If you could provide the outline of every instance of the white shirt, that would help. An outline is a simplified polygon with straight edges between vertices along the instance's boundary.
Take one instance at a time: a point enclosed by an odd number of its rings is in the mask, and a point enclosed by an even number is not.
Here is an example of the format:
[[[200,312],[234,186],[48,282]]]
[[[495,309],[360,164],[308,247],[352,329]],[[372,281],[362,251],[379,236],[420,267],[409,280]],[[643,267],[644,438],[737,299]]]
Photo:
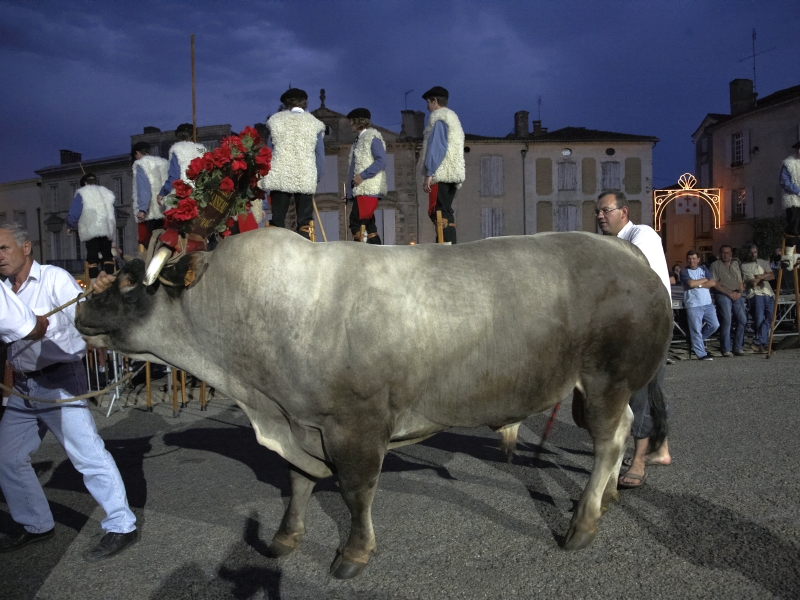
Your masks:
[[[0,285],[0,315],[2,315],[0,322],[0,339],[8,343],[21,339],[30,334],[36,324],[36,316],[28,307],[24,305],[16,295],[5,285]]]
[[[651,228],[645,225],[638,225],[628,222],[617,235],[617,237],[629,241],[638,247],[646,257],[651,268],[661,279],[668,293],[671,298],[671,285],[669,279],[669,272],[660,236]]]
[[[43,339],[36,341],[21,340],[10,345],[8,349],[8,361],[16,372],[26,372],[35,371],[59,362],[69,363],[82,359],[86,351],[86,345],[74,324],[75,304],[49,317],[49,326]],[[20,287],[17,293],[18,298],[37,315],[42,315],[70,301],[81,293],[81,289],[71,275],[61,268],[50,265],[41,265],[34,260],[28,278]],[[8,279],[4,284],[10,291],[11,283]]]

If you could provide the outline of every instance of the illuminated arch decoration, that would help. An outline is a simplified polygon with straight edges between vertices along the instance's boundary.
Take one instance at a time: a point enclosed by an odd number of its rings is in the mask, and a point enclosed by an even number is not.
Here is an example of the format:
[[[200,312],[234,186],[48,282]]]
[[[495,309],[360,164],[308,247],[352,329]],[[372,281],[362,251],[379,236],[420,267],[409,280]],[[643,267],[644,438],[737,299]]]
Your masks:
[[[714,228],[718,230],[721,226],[722,202],[721,188],[713,188],[697,189],[694,187],[697,182],[696,178],[689,173],[685,173],[678,180],[681,189],[663,190],[654,190],[653,194],[654,202],[654,223],[656,232],[661,230],[661,218],[665,208],[673,199],[684,197],[695,197],[703,200],[710,205],[714,218]]]

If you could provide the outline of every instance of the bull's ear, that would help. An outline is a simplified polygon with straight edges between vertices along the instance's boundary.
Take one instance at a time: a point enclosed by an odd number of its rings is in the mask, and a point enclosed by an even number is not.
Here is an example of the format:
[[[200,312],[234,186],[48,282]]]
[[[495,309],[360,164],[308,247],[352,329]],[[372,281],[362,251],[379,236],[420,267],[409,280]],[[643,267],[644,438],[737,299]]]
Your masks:
[[[145,271],[145,266],[142,260],[137,259],[129,261],[117,275],[117,280],[120,292],[124,294],[129,292],[141,283],[143,279]]]
[[[183,257],[179,262],[179,269],[182,273],[185,267],[184,284],[188,289],[197,284],[205,272],[208,266],[208,260],[211,254],[210,252],[199,251],[193,252]]]

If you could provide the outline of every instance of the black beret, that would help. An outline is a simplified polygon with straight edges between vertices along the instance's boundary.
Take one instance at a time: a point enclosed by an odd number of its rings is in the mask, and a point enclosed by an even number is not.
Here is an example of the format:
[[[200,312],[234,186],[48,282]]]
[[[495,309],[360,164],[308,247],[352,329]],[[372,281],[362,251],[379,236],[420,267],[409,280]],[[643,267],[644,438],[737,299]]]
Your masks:
[[[82,188],[85,185],[89,184],[89,181],[92,180],[96,183],[97,181],[97,177],[94,173],[90,172],[86,172],[80,180],[79,183]]]
[[[797,142],[790,147],[793,149],[800,149],[800,141]]]
[[[185,132],[192,136],[194,128],[191,123],[183,123],[178,126],[175,131],[176,135],[182,132]]]
[[[371,114],[369,110],[365,108],[356,108],[349,112],[346,118],[351,119],[355,119],[360,118],[367,119],[371,119]]]
[[[290,88],[284,92],[280,98],[281,103],[284,103],[289,100],[296,99],[302,99],[307,100],[308,96],[305,91],[297,88]]]
[[[448,90],[440,86],[435,86],[429,90],[422,95],[422,98],[426,100],[433,97],[438,97],[449,98],[449,94]]]
[[[150,144],[145,141],[140,141],[133,145],[131,152],[133,156],[136,152],[140,152],[148,154],[150,153]]]

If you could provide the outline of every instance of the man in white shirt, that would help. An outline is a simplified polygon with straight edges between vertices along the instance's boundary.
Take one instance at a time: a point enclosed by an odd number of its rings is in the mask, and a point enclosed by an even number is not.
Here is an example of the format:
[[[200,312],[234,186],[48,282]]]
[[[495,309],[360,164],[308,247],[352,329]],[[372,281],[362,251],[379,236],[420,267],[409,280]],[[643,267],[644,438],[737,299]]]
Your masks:
[[[630,402],[634,417],[631,433],[635,441],[634,455],[626,471],[620,474],[618,487],[627,488],[639,487],[646,481],[646,465],[669,465],[671,461],[666,435],[669,408],[663,393],[663,381],[666,365],[662,365],[652,382],[632,395]],[[665,287],[664,302],[671,302],[671,289],[667,264],[660,237],[653,229],[645,225],[635,225],[628,220],[629,208],[625,195],[620,192],[604,192],[598,198],[595,213],[598,226],[604,235],[615,235],[636,245],[646,257],[651,268],[661,279]],[[664,440],[659,445],[659,438]]]
[[[113,459],[105,449],[85,400],[59,404],[26,400],[12,394],[0,425],[0,485],[13,520],[22,526],[20,532],[0,539],[0,553],[15,551],[30,543],[43,541],[54,536],[54,521],[46,498],[31,463],[30,456],[40,445],[44,429],[49,429],[62,445],[75,468],[82,473],[85,485],[107,514],[101,525],[106,532],[98,545],[83,555],[90,563],[116,554],[139,540],[135,517],[129,509],[124,485]],[[18,341],[9,346],[9,361],[14,371],[14,390],[18,393],[48,401],[68,399],[88,392],[87,377],[82,360],[87,346],[74,326],[75,305],[50,316],[50,326],[41,341]],[[44,314],[75,298],[81,291],[74,279],[64,270],[50,265],[40,265],[32,259],[30,238],[25,230],[15,223],[0,225],[0,275],[9,278],[0,284],[36,313]]]

